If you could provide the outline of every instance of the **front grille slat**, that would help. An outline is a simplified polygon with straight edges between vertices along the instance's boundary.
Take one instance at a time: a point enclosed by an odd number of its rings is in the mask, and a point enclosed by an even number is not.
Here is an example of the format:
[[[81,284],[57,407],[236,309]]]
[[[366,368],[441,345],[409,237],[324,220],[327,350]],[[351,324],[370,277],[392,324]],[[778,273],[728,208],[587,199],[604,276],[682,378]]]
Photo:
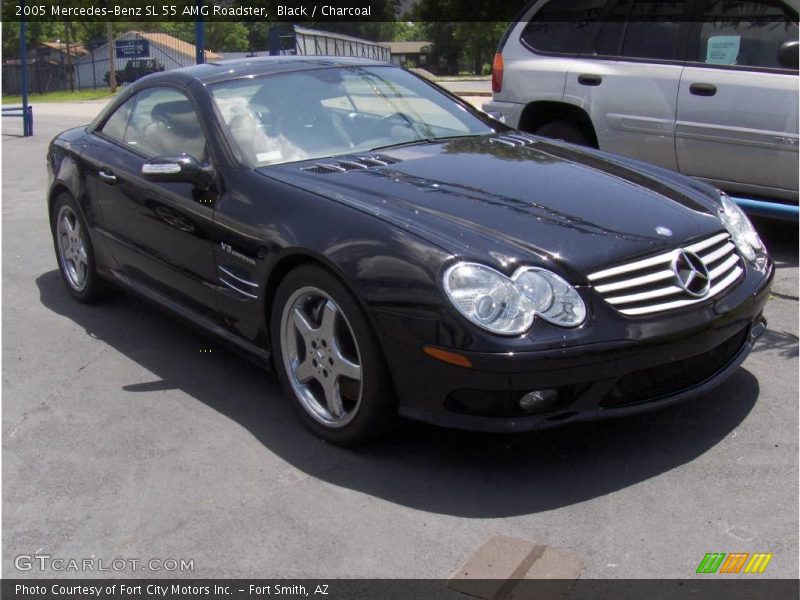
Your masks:
[[[743,264],[727,232],[714,235],[695,243],[653,256],[598,271],[587,276],[596,291],[613,307],[624,315],[635,316],[650,314],[689,306],[712,298],[732,286],[744,273]],[[701,297],[694,296],[685,291],[676,280],[672,265],[676,258],[683,251],[690,251],[698,256],[709,272],[709,290]]]
[[[716,250],[704,256],[703,259],[706,264],[709,264],[714,262],[720,258],[733,252],[735,248],[732,243],[728,242],[723,246]]]
[[[675,301],[666,303],[635,308],[626,309],[619,311],[624,314],[632,316],[664,311],[682,307],[697,303],[708,299],[714,296],[726,288],[736,280],[744,272],[739,266],[734,271],[719,283],[711,287],[706,295],[701,298],[693,298]]]
[[[703,250],[712,246],[720,242],[720,241],[729,239],[730,235],[727,233],[721,233],[702,241],[686,247],[684,248],[690,252],[699,253]]]
[[[606,279],[615,276],[620,275],[658,265],[670,265],[678,251],[676,250],[667,254],[661,255],[608,269],[589,275],[589,280],[594,281],[600,279]]]
[[[656,282],[662,280],[674,277],[674,273],[668,269],[650,274],[634,278],[613,283],[595,286],[596,291],[603,293],[614,291]]]
[[[722,263],[718,266],[714,268],[709,271],[709,275],[712,282],[719,277],[729,272],[738,262],[738,255],[732,254]]]
[[[682,289],[676,286],[668,286],[670,287],[660,288],[655,290],[622,296],[612,297],[606,298],[606,301],[613,305],[614,304],[622,304],[635,302],[681,293]]]

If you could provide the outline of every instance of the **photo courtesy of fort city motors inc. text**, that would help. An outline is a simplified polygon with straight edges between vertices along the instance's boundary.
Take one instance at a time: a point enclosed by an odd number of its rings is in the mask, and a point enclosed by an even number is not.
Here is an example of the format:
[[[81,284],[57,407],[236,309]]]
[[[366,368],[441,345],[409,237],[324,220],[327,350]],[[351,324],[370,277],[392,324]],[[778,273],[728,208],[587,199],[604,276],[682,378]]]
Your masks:
[[[12,600],[260,600],[273,597],[343,600],[780,600],[800,597],[798,228],[800,0],[7,0],[2,9],[2,130],[0,182],[2,214],[0,528],[2,598]]]

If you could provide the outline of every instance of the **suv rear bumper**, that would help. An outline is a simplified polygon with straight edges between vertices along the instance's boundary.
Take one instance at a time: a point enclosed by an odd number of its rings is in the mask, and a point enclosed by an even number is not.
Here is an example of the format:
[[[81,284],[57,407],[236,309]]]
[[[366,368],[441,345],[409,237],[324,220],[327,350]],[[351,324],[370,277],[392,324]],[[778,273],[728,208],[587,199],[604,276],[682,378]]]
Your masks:
[[[482,110],[487,113],[498,113],[503,116],[503,122],[508,125],[514,128],[518,128],[522,112],[525,107],[524,104],[500,101],[493,99],[483,104]]]

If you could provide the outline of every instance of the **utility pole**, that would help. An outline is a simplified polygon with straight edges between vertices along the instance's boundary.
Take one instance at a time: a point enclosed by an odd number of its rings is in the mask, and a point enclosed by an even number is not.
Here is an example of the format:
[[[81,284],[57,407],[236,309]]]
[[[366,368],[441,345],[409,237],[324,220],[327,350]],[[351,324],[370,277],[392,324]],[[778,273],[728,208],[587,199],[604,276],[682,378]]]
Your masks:
[[[203,64],[205,61],[205,24],[199,9],[198,11],[197,21],[195,23],[195,35],[196,57],[196,64]],[[197,8],[202,10],[203,0],[197,0]]]
[[[109,83],[112,93],[116,93],[117,88],[115,66],[115,48],[113,36],[112,23],[108,21],[106,25],[107,35],[107,41],[109,61]]]

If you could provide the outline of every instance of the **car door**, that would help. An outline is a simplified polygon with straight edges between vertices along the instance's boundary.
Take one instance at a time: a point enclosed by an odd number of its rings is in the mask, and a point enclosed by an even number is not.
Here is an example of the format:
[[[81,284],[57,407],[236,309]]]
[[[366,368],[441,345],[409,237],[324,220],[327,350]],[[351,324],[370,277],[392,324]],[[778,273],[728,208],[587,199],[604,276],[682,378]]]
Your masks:
[[[601,149],[635,158],[671,169],[677,168],[674,144],[674,128],[676,116],[676,99],[685,55],[688,26],[685,21],[688,8],[686,0],[617,0],[605,17],[588,52],[578,57],[568,72],[565,88],[565,101],[583,107],[590,115]]]
[[[148,160],[163,156],[191,155],[201,162],[210,160],[202,127],[193,103],[183,91],[173,87],[159,86],[144,89],[120,107],[94,133],[89,153],[94,172],[88,176],[99,213],[99,230],[109,241],[111,251],[126,277],[135,285],[168,297],[195,311],[211,316],[216,314],[215,290],[217,281],[213,244],[214,190],[200,190],[193,183],[149,181],[142,176],[142,167]]]
[[[678,114],[676,128],[676,151],[681,172],[707,179],[729,192],[779,198],[797,202],[798,162],[798,72],[780,64],[777,53],[783,43],[798,39],[797,16],[776,0],[702,0],[703,19],[694,26],[692,56],[682,75],[678,97]]]

